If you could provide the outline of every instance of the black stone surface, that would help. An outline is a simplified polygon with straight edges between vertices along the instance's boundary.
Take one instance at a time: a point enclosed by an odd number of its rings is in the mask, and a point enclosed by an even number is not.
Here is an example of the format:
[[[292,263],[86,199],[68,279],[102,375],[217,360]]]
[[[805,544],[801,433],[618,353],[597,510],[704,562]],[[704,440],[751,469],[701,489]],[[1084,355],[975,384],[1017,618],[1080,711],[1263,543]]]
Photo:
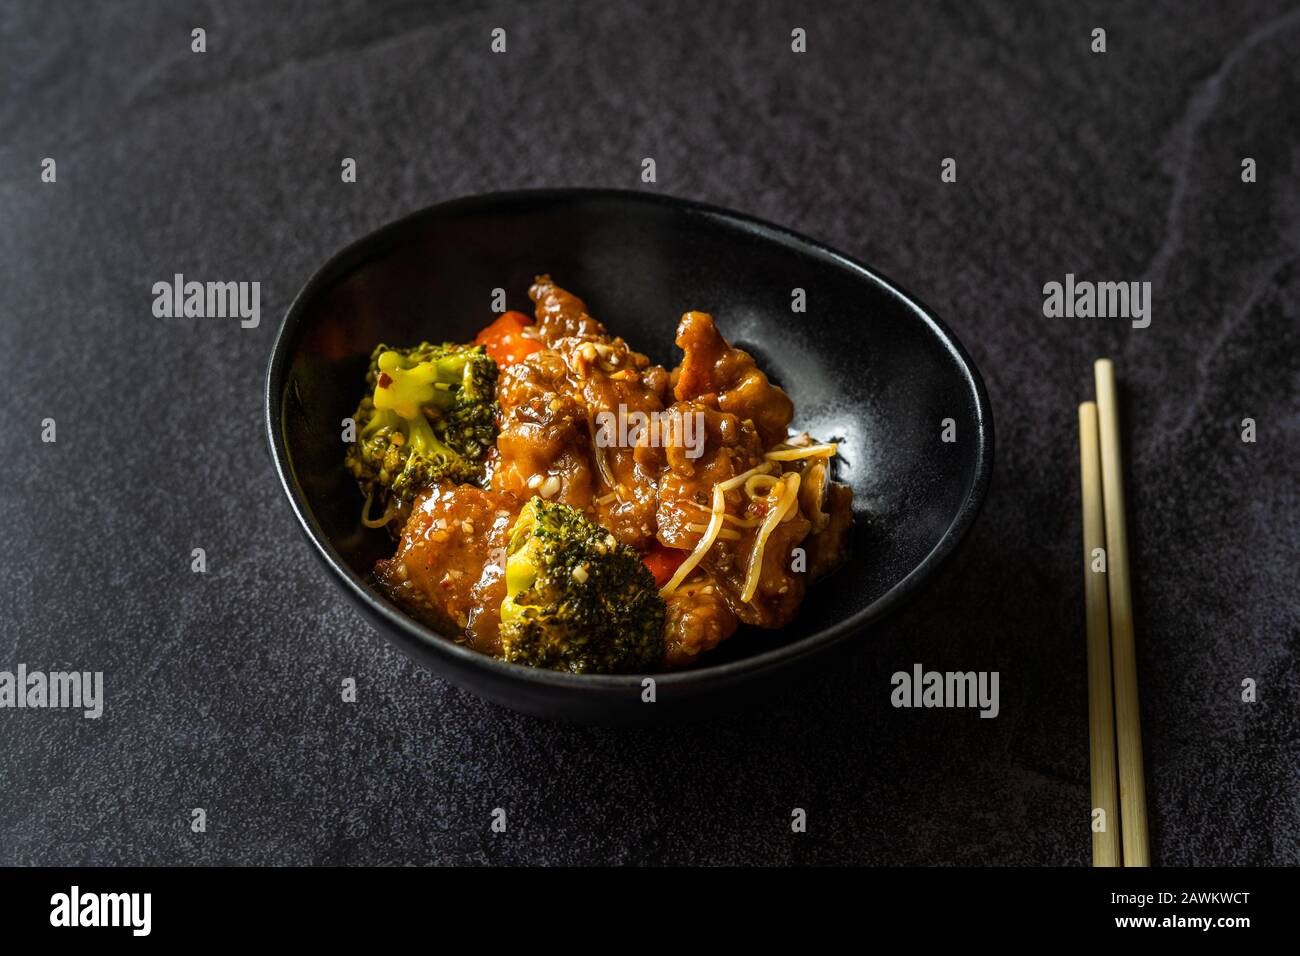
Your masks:
[[[0,337],[3,453],[0,469],[0,668],[104,670],[107,702],[99,721],[64,711],[0,710],[0,863],[1087,863],[1089,805],[1075,404],[1091,394],[1091,359],[1113,354],[1125,389],[1141,687],[1154,860],[1163,863],[1300,863],[1296,463],[1300,458],[1300,127],[1300,8],[1281,2],[1217,4],[1199,15],[1184,3],[991,4],[783,7],[770,4],[497,3],[480,10],[427,3],[247,3],[6,4],[0,16]],[[261,377],[278,317],[311,270],[344,243],[408,211],[460,193],[543,185],[646,187],[734,207],[816,236],[874,265],[926,300],[959,334],[982,369],[993,400],[999,441],[993,490],[967,548],[919,603],[860,641],[860,652],[764,707],[707,724],[636,733],[552,725],[500,710],[447,686],[391,649],[343,602],[295,528],[269,465],[261,423]],[[934,669],[998,669],[1002,714],[891,708],[890,675],[917,662]],[[1153,282],[1152,326],[1137,331],[1120,319],[1044,319],[1041,287],[1070,271],[1083,279]],[[151,284],[180,272],[193,279],[261,281],[261,323],[153,318]],[[642,157],[657,159],[658,184],[639,184]],[[507,28],[508,53],[489,53],[489,31]],[[358,159],[359,182],[340,182],[341,157]],[[207,29],[208,53],[190,52],[191,28]],[[808,53],[790,52],[791,28],[807,29]],[[791,808],[807,809],[808,833],[791,833]],[[957,158],[958,182],[940,182],[940,160]],[[1107,29],[1107,53],[1089,52],[1092,28]],[[357,679],[358,703],[340,701],[342,678]],[[208,574],[191,573],[193,547],[206,549]],[[1242,157],[1258,161],[1258,182],[1241,182]],[[57,159],[57,183],[39,181],[45,156]],[[207,810],[207,833],[190,832],[193,807]],[[1258,442],[1240,441],[1242,418],[1257,420]],[[506,834],[488,828],[495,807],[508,810]],[[57,444],[39,439],[45,417],[57,419]],[[1246,677],[1259,684],[1256,704],[1239,698]]]

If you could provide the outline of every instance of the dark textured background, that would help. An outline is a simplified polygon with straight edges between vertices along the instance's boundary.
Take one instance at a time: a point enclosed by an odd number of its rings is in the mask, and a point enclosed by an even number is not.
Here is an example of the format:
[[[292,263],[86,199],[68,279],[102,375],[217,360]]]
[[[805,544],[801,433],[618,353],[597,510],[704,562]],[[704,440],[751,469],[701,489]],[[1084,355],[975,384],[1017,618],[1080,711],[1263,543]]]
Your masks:
[[[801,862],[1083,864],[1089,859],[1086,708],[1074,406],[1091,391],[1091,358],[1113,353],[1126,388],[1141,687],[1155,861],[1167,863],[1300,863],[1296,474],[1300,457],[1300,9],[1283,2],[1100,4],[846,4],[809,11],[763,4],[495,4],[473,13],[428,2],[237,3],[6,4],[0,18],[0,332],[3,455],[0,467],[0,668],[105,670],[107,710],[98,722],[59,711],[0,711],[0,863]],[[999,439],[994,487],[966,549],[918,604],[861,640],[861,652],[764,707],[708,724],[641,733],[556,726],[503,711],[439,682],[373,634],[310,555],[271,471],[261,424],[261,377],[279,316],[308,274],[342,244],[415,208],[464,193],[540,185],[638,186],[640,158],[657,159],[660,191],[735,207],[818,237],[876,266],[930,303],[969,347],[990,389]],[[932,668],[1000,670],[1002,715],[891,709],[889,674],[919,661]],[[1041,286],[1069,271],[1094,280],[1152,280],[1154,324],[1043,318]],[[262,281],[262,324],[152,318],[150,285],[172,276]],[[509,54],[488,53],[492,27],[509,29]],[[1108,54],[1089,53],[1091,27],[1108,28]],[[358,158],[359,183],[340,183],[341,157]],[[507,808],[510,832],[491,836],[489,812]],[[808,29],[808,54],[789,52],[791,27]],[[790,833],[791,807],[808,809],[809,833]],[[38,181],[43,156],[58,159],[58,184]],[[958,184],[940,183],[942,157],[958,158]],[[208,53],[189,52],[191,27],[208,29]],[[190,832],[190,807],[207,808],[208,833]],[[359,703],[340,703],[343,676],[359,682]],[[1240,182],[1241,157],[1258,160],[1259,182]],[[1259,443],[1241,443],[1238,422],[1255,417]],[[209,574],[190,573],[194,546],[207,549]],[[58,420],[58,444],[39,441],[45,416]],[[1258,703],[1239,701],[1243,677],[1259,682]]]

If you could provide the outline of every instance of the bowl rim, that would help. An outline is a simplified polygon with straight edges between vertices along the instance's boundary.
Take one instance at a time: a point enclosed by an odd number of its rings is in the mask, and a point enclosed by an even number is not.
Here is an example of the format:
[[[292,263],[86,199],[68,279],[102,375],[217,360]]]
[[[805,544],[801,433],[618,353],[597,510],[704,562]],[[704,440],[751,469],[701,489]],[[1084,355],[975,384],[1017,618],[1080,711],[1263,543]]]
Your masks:
[[[924,305],[889,277],[813,238],[745,213],[667,194],[615,188],[551,187],[486,192],[459,196],[415,210],[349,243],[318,267],[291,301],[275,336],[264,381],[264,420],[274,468],[296,520],[319,556],[354,598],[383,620],[411,656],[442,655],[500,678],[566,690],[640,691],[644,678],[653,677],[656,687],[678,687],[706,683],[731,684],[823,653],[896,610],[922,587],[954,552],[980,513],[991,479],[994,443],[993,419],[987,391],[977,367],[953,332]],[[831,262],[875,285],[927,326],[956,361],[976,400],[976,454],[974,475],[959,509],[933,548],[903,578],[859,612],[796,641],[738,660],[675,671],[605,675],[575,674],[508,663],[472,649],[414,619],[374,593],[336,551],[320,527],[293,472],[283,431],[284,396],[290,351],[307,308],[316,298],[422,220],[479,206],[487,207],[529,200],[542,202],[609,200],[658,206],[726,221],[730,225]]]

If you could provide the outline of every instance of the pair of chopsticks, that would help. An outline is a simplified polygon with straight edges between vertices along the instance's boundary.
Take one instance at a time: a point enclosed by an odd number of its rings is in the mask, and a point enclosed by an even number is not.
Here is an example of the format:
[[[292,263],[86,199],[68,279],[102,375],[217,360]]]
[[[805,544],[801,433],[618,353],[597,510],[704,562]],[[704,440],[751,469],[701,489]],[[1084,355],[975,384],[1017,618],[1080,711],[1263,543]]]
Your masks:
[[[1097,401],[1080,403],[1079,412],[1089,703],[1091,786],[1093,814],[1093,866],[1149,866],[1148,830],[1139,710],[1117,400],[1113,362],[1100,358],[1093,364]],[[1104,811],[1104,828],[1099,828],[1097,810]]]

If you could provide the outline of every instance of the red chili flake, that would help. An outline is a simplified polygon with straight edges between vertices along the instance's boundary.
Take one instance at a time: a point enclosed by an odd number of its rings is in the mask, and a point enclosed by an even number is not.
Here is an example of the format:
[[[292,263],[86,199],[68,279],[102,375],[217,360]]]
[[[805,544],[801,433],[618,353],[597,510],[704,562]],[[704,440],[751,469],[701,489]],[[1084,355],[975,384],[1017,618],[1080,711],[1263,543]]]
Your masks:
[[[386,388],[390,386],[393,380],[387,373],[381,371],[377,381],[378,388]]]

